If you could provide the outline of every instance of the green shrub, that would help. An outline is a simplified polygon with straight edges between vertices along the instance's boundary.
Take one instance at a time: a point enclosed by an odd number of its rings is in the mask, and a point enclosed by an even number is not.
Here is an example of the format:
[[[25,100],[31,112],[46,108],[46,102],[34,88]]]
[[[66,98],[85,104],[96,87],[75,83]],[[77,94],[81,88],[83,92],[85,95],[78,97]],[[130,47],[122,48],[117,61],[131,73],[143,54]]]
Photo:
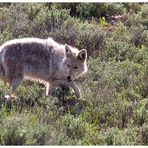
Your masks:
[[[118,126],[119,128],[123,128],[127,126],[131,121],[131,117],[133,117],[134,106],[133,105],[135,101],[139,101],[142,99],[141,94],[142,85],[143,81],[140,80],[143,76],[144,67],[139,64],[134,64],[136,63],[128,61],[120,62],[101,62],[99,58],[97,59],[92,59],[89,64],[89,70],[87,74],[86,78],[83,84],[82,90],[86,90],[82,93],[84,93],[84,98],[90,102],[87,105],[85,115],[84,115],[87,122],[92,123],[99,124],[103,126],[104,128],[110,126]],[[133,93],[130,93],[132,89]]]
[[[148,145],[148,128],[147,124],[144,124],[141,129],[140,132],[139,137],[137,141],[141,143],[143,145]]]
[[[137,26],[138,25],[134,26],[131,26],[131,27],[130,31],[132,40],[132,44],[137,47],[141,47],[141,45],[143,45],[147,46],[148,44],[147,45],[148,37],[148,31],[145,29],[147,28],[141,25]]]
[[[123,8],[123,4],[119,3],[101,3],[103,4],[99,3],[82,3],[76,6],[76,8],[77,12],[79,17],[83,19],[85,18],[86,19],[91,19],[93,17],[98,18],[100,17],[109,15],[110,16],[116,14],[114,13],[121,14],[124,12]]]
[[[105,137],[108,145],[135,145],[136,143],[136,139],[138,134],[138,130],[137,128],[129,129],[129,128],[125,130],[121,130],[117,128],[109,128],[105,134]]]
[[[66,43],[71,45],[73,46],[77,46],[80,48],[85,48],[88,50],[88,54],[91,55],[94,50],[99,50],[101,47],[104,41],[105,35],[102,30],[98,25],[92,23],[90,24],[86,23],[88,22],[83,22],[79,19],[73,18],[70,15],[70,11],[67,9],[62,9],[59,11],[54,5],[49,8],[50,7],[45,6],[42,4],[34,5],[36,4],[28,4],[30,5],[24,4],[13,4],[12,6],[11,4],[9,9],[3,10],[5,15],[2,15],[1,18],[3,21],[5,30],[2,30],[1,37],[1,43],[2,43],[13,38],[32,37],[36,37],[45,38],[52,37],[57,41],[64,44]],[[16,24],[13,26],[11,25]]]
[[[25,116],[23,115],[19,117],[10,117],[10,116],[3,120],[3,122],[1,125],[0,132],[1,130],[1,144],[4,145],[36,145],[41,145],[45,144],[45,138],[47,134],[47,129],[45,125],[40,125],[40,124],[37,119],[36,116],[29,114],[31,116]]]

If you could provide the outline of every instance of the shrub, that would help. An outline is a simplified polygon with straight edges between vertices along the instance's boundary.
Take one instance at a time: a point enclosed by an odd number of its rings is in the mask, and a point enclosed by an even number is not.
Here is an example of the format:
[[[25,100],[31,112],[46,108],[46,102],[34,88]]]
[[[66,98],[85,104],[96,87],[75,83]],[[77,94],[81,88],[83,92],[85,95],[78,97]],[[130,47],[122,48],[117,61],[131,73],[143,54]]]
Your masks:
[[[34,116],[30,114],[29,113],[30,117],[28,116],[24,117],[23,115],[19,117],[16,116],[15,119],[13,116],[12,119],[9,115],[9,118],[4,119],[0,129],[1,133],[1,144],[4,145],[37,145],[41,145],[45,144],[45,139],[47,132],[47,130],[45,126],[39,124],[38,121],[35,116]]]
[[[138,64],[136,64],[127,60],[128,61],[120,62],[101,62],[99,58],[98,59],[94,59],[90,61],[89,66],[89,70],[87,74],[86,78],[83,84],[82,90],[86,90],[82,93],[84,93],[84,98],[89,101],[86,108],[85,115],[84,115],[87,122],[102,125],[104,128],[110,126],[117,126],[120,128],[126,127],[131,121],[131,117],[133,117],[133,112],[134,108],[133,104],[136,100],[138,101],[142,99],[141,95],[141,91],[142,87],[141,78],[143,75],[144,67]],[[131,91],[132,89],[134,93],[130,93]]]
[[[141,144],[144,145],[148,145],[148,128],[147,124],[144,124],[141,129],[140,132],[138,142],[139,140]]]
[[[87,22],[83,22],[79,19],[73,18],[70,15],[70,11],[67,9],[61,9],[60,11],[53,5],[50,7],[45,6],[42,4],[34,5],[36,4],[29,4],[27,7],[27,4],[12,4],[14,5],[10,5],[10,8],[5,10],[5,8],[3,13],[2,18],[4,25],[5,30],[2,30],[1,36],[2,40],[1,43],[2,43],[13,38],[17,38],[28,37],[28,36],[33,37],[48,38],[49,36],[54,38],[57,41],[64,44],[66,43],[71,45],[73,46],[77,46],[80,48],[85,48],[88,50],[88,54],[91,55],[94,50],[99,50],[101,47],[104,41],[105,35],[102,30],[97,24],[92,24],[94,23],[88,24]],[[13,27],[12,24],[16,24]],[[7,15],[7,19],[5,18]]]
[[[131,26],[131,27],[130,31],[132,40],[132,44],[137,47],[141,47],[143,45],[147,46],[148,35],[148,31],[145,29],[147,28],[141,25],[137,26]]]

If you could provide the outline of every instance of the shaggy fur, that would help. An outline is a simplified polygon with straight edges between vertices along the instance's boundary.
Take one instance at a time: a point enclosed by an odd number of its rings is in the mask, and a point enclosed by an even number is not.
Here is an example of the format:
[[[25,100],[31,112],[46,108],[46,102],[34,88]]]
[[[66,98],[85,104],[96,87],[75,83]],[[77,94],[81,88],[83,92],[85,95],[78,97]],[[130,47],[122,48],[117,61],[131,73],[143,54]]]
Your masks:
[[[87,72],[86,60],[87,58],[87,53],[85,49],[79,51],[77,48],[66,45],[59,44],[51,38],[46,39],[32,38],[25,38],[21,39],[17,39],[5,42],[0,48],[0,78],[6,82],[8,82],[12,87],[13,91],[15,91],[24,79],[34,80],[36,81],[40,81],[46,84],[46,95],[50,95],[52,88],[61,85],[65,85],[69,86],[73,88],[77,97],[80,97],[80,90],[74,81],[74,80],[82,75]]]

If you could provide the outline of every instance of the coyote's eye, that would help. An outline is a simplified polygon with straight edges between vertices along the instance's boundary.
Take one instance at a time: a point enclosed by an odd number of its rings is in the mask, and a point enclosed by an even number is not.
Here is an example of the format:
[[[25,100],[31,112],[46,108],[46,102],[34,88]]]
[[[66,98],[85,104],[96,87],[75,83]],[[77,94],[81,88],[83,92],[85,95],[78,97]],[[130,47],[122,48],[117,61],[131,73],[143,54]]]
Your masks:
[[[67,67],[70,67],[69,63],[68,65],[67,63]]]
[[[78,69],[77,65],[76,67],[75,65],[74,69]]]

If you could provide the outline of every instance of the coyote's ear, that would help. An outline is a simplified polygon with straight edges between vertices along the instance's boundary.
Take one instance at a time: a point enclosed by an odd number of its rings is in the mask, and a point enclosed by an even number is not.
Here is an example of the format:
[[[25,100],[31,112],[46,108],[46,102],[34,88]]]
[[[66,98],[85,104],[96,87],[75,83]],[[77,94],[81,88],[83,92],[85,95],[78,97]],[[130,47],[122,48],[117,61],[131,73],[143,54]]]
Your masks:
[[[78,60],[79,58],[82,62],[83,61],[87,59],[87,53],[86,49],[82,49],[82,51],[81,49],[78,55]]]
[[[65,46],[66,57],[70,57],[72,54],[72,52],[70,48],[66,43]]]

